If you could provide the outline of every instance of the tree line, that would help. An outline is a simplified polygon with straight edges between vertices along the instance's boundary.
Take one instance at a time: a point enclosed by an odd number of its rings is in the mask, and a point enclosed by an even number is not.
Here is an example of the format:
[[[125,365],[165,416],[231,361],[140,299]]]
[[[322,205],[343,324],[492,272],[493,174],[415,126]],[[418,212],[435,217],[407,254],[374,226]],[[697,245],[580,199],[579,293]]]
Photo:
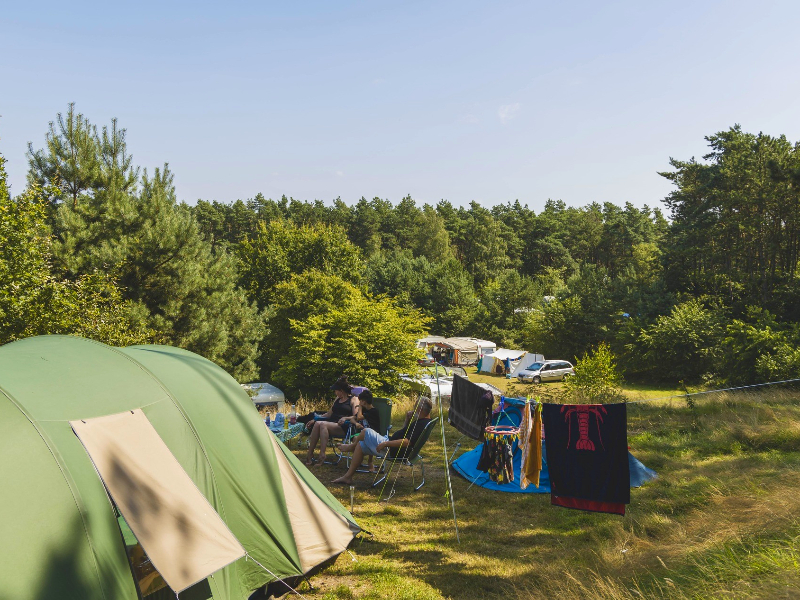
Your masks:
[[[192,206],[179,202],[168,164],[149,172],[135,165],[126,145],[126,132],[115,121],[98,128],[71,106],[48,127],[43,147],[29,146],[28,187],[11,198],[0,161],[0,343],[40,333],[80,334],[113,344],[166,343],[188,348],[218,363],[241,381],[261,379],[281,385],[291,394],[319,394],[341,372],[385,394],[398,389],[400,372],[412,370],[416,359],[414,340],[427,332],[448,336],[470,335],[572,361],[603,344],[615,355],[627,379],[748,383],[800,373],[798,260],[800,153],[786,138],[746,133],[737,126],[706,138],[711,151],[700,160],[670,160],[671,170],[661,173],[675,185],[665,202],[669,221],[658,207],[593,203],[579,208],[549,199],[539,214],[518,201],[492,206],[417,203],[413,198],[323,202],[261,196],[229,203],[201,200]]]

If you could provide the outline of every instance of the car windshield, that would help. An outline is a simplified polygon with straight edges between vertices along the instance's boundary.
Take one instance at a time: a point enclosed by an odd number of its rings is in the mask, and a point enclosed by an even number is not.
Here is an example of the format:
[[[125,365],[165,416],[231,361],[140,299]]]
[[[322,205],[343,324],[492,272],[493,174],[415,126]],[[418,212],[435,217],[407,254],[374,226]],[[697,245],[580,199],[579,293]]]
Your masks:
[[[526,370],[531,371],[536,371],[540,370],[543,365],[542,364],[537,362],[530,365],[531,366],[526,367]]]

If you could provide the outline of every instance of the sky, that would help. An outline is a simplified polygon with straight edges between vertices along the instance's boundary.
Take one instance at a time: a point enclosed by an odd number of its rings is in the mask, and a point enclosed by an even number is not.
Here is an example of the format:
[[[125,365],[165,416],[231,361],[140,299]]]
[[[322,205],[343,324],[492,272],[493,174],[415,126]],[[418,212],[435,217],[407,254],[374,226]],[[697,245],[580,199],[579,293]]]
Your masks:
[[[25,188],[27,143],[43,148],[48,125],[71,102],[97,126],[116,118],[126,130],[134,162],[151,170],[168,162],[174,173],[178,198],[193,205],[198,199],[230,202],[255,196],[354,201],[377,196],[397,203],[404,195],[433,205],[443,198],[459,206],[474,201],[486,206],[518,200],[539,212],[549,197],[577,207],[593,202],[658,206],[672,187],[658,172],[668,170],[670,157],[685,160],[708,152],[704,137],[738,124],[746,131],[800,139],[799,3],[795,1],[549,2],[408,1],[404,2],[151,2],[123,3],[42,1],[7,3],[0,14],[0,151],[5,157],[13,195]]]

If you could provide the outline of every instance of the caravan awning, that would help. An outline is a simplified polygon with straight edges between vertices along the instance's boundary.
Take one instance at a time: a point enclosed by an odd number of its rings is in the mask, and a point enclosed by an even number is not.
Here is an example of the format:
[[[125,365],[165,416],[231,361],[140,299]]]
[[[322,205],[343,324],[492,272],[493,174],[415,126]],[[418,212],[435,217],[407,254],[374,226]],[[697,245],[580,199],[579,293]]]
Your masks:
[[[175,458],[142,411],[138,409],[118,414],[84,420],[69,421],[71,426],[87,451],[109,493],[154,566],[173,591],[180,592],[245,555],[245,550]]]
[[[448,338],[438,342],[435,345],[458,350],[464,352],[477,352],[478,347],[474,342],[467,338],[461,338],[455,337],[453,338]]]

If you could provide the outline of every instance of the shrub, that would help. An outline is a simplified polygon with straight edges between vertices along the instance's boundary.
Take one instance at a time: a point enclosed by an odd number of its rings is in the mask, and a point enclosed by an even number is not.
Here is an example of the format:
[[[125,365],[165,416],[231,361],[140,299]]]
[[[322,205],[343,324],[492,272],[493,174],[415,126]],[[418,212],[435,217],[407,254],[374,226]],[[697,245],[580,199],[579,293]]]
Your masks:
[[[616,358],[606,343],[602,343],[586,354],[575,364],[575,375],[567,379],[566,386],[568,390],[577,402],[586,403],[606,403],[620,400],[623,396],[620,387],[622,379],[616,364]]]

